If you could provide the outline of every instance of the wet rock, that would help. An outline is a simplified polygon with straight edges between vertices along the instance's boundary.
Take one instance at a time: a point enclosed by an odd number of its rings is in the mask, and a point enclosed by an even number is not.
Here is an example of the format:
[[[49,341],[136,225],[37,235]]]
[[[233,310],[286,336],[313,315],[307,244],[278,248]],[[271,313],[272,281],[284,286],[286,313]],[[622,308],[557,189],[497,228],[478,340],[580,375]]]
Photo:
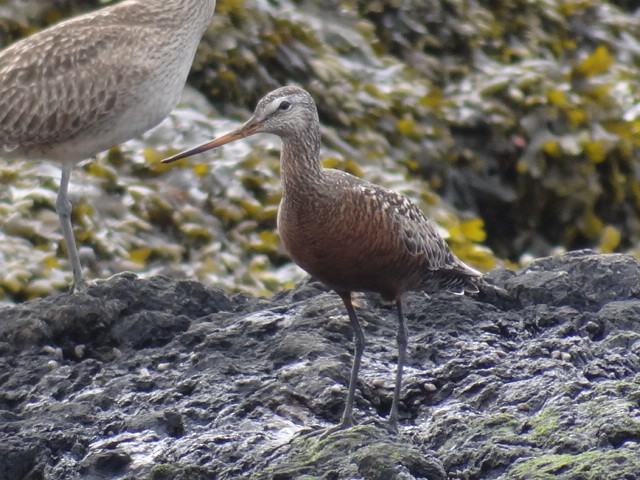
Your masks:
[[[486,279],[504,290],[490,290],[474,297],[407,295],[404,308],[411,335],[401,401],[401,434],[392,436],[383,425],[391,404],[396,357],[396,312],[373,295],[358,296],[358,309],[367,341],[354,409],[358,428],[322,434],[339,420],[345,400],[353,345],[349,322],[339,297],[310,280],[269,300],[240,294],[230,297],[196,282],[158,277],[141,279],[127,273],[98,283],[82,294],[53,296],[0,310],[0,480],[89,478],[210,479],[425,479],[624,478],[636,478],[640,461],[640,265],[631,257],[582,251],[536,261],[523,271],[494,271]]]
[[[120,450],[114,450],[90,454],[81,463],[80,472],[83,476],[96,478],[100,476],[104,477],[122,472],[131,459],[130,455]]]
[[[233,308],[230,300],[219,290],[207,288],[198,282],[188,281],[172,281],[165,277],[157,276],[148,281],[139,280],[134,274],[125,273],[114,277],[106,282],[102,281],[82,293],[57,295],[26,303],[20,308],[3,310],[3,315],[6,320],[0,324],[0,338],[10,345],[18,347],[36,346],[52,343],[59,345],[67,355],[77,357],[78,346],[99,347],[117,346],[124,343],[131,347],[157,346],[166,343],[177,332],[185,332],[191,320]]]

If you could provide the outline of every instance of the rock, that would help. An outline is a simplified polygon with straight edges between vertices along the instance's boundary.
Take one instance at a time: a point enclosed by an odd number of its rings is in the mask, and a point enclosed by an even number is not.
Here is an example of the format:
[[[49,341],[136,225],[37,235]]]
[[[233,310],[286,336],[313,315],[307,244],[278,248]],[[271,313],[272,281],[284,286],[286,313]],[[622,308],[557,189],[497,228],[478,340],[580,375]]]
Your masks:
[[[130,455],[123,451],[119,450],[90,453],[81,463],[80,473],[86,478],[107,477],[123,471],[126,466],[130,463],[131,459]]]
[[[344,406],[352,353],[352,333],[340,298],[312,280],[267,300],[239,294],[231,297],[196,282],[157,277],[142,279],[126,273],[98,283],[82,294],[53,296],[0,310],[0,480],[89,478],[148,479],[425,479],[636,478],[640,463],[640,264],[630,256],[582,251],[536,261],[522,271],[491,271],[486,280],[503,290],[490,290],[474,297],[406,295],[405,314],[411,335],[402,396],[400,435],[389,434],[383,422],[390,408],[396,357],[396,313],[372,294],[359,297],[359,312],[367,340],[354,412],[360,425],[350,430],[322,435],[323,430],[337,423]]]

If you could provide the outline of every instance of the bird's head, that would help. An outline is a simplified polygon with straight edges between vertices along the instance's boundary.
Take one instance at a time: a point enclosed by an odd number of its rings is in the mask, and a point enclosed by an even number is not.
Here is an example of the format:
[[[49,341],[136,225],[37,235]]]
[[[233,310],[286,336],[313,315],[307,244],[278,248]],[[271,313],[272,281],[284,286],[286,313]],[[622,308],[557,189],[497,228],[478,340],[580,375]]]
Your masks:
[[[316,105],[309,93],[300,87],[289,86],[274,90],[261,99],[255,109],[253,116],[243,127],[255,129],[254,133],[262,132],[274,134],[284,138],[310,129],[318,120]]]
[[[316,106],[310,94],[300,87],[288,86],[279,88],[269,93],[258,102],[253,115],[245,124],[229,133],[189,150],[180,153],[163,160],[163,163],[167,163],[191,156],[258,133],[268,133],[277,135],[284,139],[303,135],[313,129],[317,129],[319,124]]]

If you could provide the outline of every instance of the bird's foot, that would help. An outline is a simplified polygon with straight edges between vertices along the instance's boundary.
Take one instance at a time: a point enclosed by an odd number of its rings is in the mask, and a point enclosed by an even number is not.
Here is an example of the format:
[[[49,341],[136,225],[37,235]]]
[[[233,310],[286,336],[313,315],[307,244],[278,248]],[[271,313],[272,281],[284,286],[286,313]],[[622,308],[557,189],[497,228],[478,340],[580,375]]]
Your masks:
[[[389,418],[385,425],[387,430],[391,433],[396,435],[399,434],[399,428],[397,418]]]
[[[105,284],[113,280],[121,278],[130,280],[134,280],[138,278],[138,275],[132,272],[128,271],[123,271],[104,279],[98,279],[93,282],[96,285],[100,285]]]
[[[134,280],[138,278],[137,274],[128,271],[124,271],[113,275],[107,278],[102,279],[88,280],[86,277],[82,276],[74,280],[69,287],[69,293],[76,293],[83,292],[87,291],[89,287],[103,285],[113,280],[120,278]]]
[[[351,428],[360,426],[364,427],[369,426],[373,426],[382,430],[386,431],[391,435],[399,435],[399,429],[397,419],[394,423],[391,419],[385,421],[379,418],[369,418],[360,423],[356,423],[352,421],[348,422],[342,422],[331,427],[302,432],[300,436],[304,438],[316,438],[319,440],[326,440],[334,434],[347,430]]]
[[[331,427],[308,431],[302,432],[301,436],[305,438],[311,438],[318,437],[319,440],[323,440],[335,433],[345,430],[354,426],[353,419],[345,422],[344,419],[340,423]]]
[[[91,283],[83,276],[74,279],[74,281],[70,284],[69,289],[69,293],[78,293],[85,292]]]
[[[371,425],[377,428],[384,430],[393,435],[399,434],[399,428],[397,420],[393,421],[390,417],[387,421],[377,417],[375,418],[370,418],[366,420],[361,423],[362,426],[366,426]]]

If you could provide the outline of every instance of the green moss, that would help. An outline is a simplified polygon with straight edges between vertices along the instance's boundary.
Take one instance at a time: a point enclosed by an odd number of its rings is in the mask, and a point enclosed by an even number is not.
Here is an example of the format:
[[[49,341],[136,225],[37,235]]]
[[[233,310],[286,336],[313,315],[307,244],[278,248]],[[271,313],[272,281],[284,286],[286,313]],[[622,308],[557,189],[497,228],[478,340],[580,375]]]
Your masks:
[[[490,437],[503,438],[507,438],[515,434],[519,428],[520,422],[513,414],[504,412],[506,413],[497,413],[487,417],[482,428],[485,431],[490,432]]]
[[[640,457],[637,450],[626,449],[621,451],[615,450],[606,451],[596,450],[577,454],[545,455],[519,461],[506,473],[499,478],[502,480],[551,480],[559,478],[589,480],[600,480],[606,478],[634,478],[640,470]]]
[[[530,423],[533,427],[530,434],[534,441],[546,442],[555,434],[561,430],[560,426],[562,417],[562,412],[560,408],[554,407],[542,409],[540,412],[530,419]]]
[[[370,425],[354,427],[346,430],[331,433],[326,436],[298,437],[290,444],[288,453],[275,464],[268,465],[259,479],[284,478],[330,479],[335,478],[366,478],[370,480],[392,479],[399,469],[403,468],[417,475],[438,470],[438,464],[434,467],[432,462],[421,452],[414,448],[407,448],[406,444],[399,441],[385,430]]]
[[[178,466],[174,464],[167,463],[163,464],[156,465],[152,468],[148,475],[146,480],[173,480],[178,472]]]

